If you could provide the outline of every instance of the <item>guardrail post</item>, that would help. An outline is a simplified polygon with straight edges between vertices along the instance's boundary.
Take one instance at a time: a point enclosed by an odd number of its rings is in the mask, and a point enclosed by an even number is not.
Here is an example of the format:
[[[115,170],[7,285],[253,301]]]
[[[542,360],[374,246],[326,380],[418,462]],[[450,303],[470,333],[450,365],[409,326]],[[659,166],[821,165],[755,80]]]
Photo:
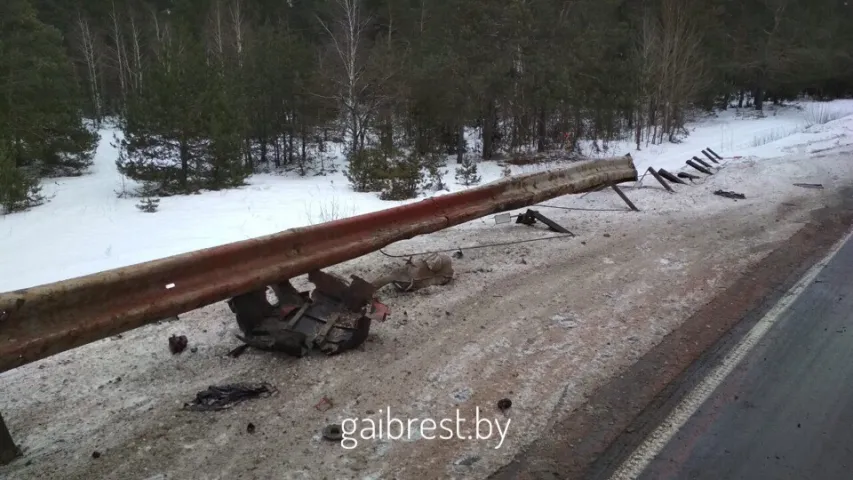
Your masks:
[[[708,163],[704,161],[697,156],[694,156],[693,159],[694,160],[698,163],[705,167],[705,168],[710,169],[712,168],[711,164]]]
[[[15,445],[10,433],[7,428],[1,414],[0,415],[0,465],[6,465],[16,458],[21,455],[20,449]]]
[[[709,147],[708,146],[707,151],[711,153],[720,160],[723,160],[724,158],[718,154],[713,150]]]
[[[702,166],[701,166],[692,160],[688,160],[686,163],[690,166],[699,171],[708,175],[712,175],[712,172],[706,169]]]
[[[666,190],[670,192],[674,192],[674,191],[659,174],[655,171],[653,167],[649,167],[648,172],[652,174],[652,175]]]
[[[616,184],[612,184],[611,187],[621,198],[629,207],[631,210],[639,212],[639,209],[631,201],[622,191]]]

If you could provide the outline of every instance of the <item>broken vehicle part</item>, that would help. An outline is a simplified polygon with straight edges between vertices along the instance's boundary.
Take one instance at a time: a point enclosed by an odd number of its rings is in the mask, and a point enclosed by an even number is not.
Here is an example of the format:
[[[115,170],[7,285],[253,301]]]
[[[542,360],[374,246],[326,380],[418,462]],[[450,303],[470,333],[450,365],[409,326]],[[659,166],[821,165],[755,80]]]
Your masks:
[[[342,440],[343,436],[343,430],[341,425],[337,424],[327,425],[323,430],[322,435],[324,439],[331,441],[338,441]]]
[[[188,340],[186,336],[182,335],[171,335],[168,340],[169,348],[172,354],[178,354],[184,351],[188,344]]]
[[[255,291],[229,299],[228,305],[236,315],[238,325],[243,334],[239,339],[252,347],[268,351],[277,351],[301,358],[315,348],[330,355],[358,347],[367,338],[372,320],[383,321],[388,313],[387,307],[373,298],[376,289],[373,284],[353,275],[351,284],[335,276],[321,271],[310,272],[308,279],[317,287],[310,293],[297,291],[288,281],[271,288],[276,294],[276,302],[270,302],[265,291]]]
[[[373,281],[372,284],[377,291],[390,283],[399,291],[410,291],[434,285],[444,285],[452,281],[454,274],[451,257],[444,254],[433,253],[415,260],[408,259],[405,265],[398,267],[388,274],[382,276]]]
[[[268,396],[276,391],[269,383],[260,383],[258,384],[232,384],[221,386],[211,386],[207,389],[198,393],[193,401],[184,405],[184,409],[196,411],[215,411],[227,409],[241,402],[251,399]]]
[[[743,194],[730,191],[718,190],[713,192],[714,196],[715,195],[737,200],[740,199],[744,199],[747,197]]]

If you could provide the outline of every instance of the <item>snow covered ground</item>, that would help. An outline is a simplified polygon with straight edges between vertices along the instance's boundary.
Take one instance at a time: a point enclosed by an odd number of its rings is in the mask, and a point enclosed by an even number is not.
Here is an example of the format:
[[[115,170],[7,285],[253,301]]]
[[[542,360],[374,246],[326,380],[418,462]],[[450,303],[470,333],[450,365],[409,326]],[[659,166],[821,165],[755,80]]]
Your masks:
[[[0,291],[19,289],[277,232],[287,229],[387,208],[398,203],[379,200],[376,194],[353,193],[341,171],[327,176],[305,177],[267,174],[252,176],[247,186],[238,189],[162,199],[157,213],[143,213],[136,208],[137,198],[119,198],[116,193],[132,186],[116,172],[115,161],[117,157],[112,131],[104,131],[91,172],[83,177],[52,179],[44,183],[43,191],[51,201],[30,211],[0,217]],[[853,143],[848,137],[853,129],[853,100],[817,104],[807,103],[779,108],[769,107],[764,118],[757,118],[753,112],[732,110],[701,118],[688,125],[690,134],[680,142],[643,147],[639,151],[629,141],[610,145],[607,156],[631,154],[640,172],[651,166],[678,171],[687,159],[709,146],[723,156],[767,158],[788,154],[808,154]],[[479,167],[483,182],[499,179],[502,167],[494,162],[483,162]],[[464,188],[454,180],[453,164],[449,162],[446,182],[452,192]],[[512,167],[513,173],[527,172],[549,167],[541,166]]]

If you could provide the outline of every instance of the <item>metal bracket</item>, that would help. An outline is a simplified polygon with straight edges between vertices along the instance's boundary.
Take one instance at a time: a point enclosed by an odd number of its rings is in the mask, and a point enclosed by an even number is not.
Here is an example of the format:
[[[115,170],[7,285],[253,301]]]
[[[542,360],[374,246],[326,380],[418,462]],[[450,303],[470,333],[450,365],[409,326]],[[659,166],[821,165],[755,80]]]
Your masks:
[[[639,210],[616,184],[611,184],[611,187],[629,207],[632,211],[639,211]]]
[[[535,224],[537,220],[541,221],[544,224],[549,227],[549,229],[555,232],[567,234],[575,236],[572,232],[566,229],[552,220],[535,210],[529,209],[523,214],[518,215],[515,223],[531,226]]]

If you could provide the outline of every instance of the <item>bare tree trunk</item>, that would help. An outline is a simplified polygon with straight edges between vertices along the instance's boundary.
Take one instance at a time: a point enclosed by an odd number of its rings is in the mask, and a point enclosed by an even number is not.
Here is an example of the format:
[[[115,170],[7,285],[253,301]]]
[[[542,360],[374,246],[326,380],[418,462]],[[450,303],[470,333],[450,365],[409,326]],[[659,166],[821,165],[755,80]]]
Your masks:
[[[342,78],[334,79],[338,86],[338,99],[349,117],[348,122],[349,134],[351,138],[350,148],[352,153],[358,153],[363,146],[366,126],[365,122],[368,117],[366,110],[367,106],[365,100],[362,96],[365,89],[363,76],[365,68],[361,59],[363,47],[362,42],[363,36],[370,19],[362,18],[359,4],[360,0],[336,0],[341,12],[341,16],[336,23],[334,30],[318,17],[318,19],[330,38],[343,70]]]
[[[464,159],[464,154],[466,146],[465,135],[464,136],[465,130],[464,125],[460,124],[457,128],[457,153],[456,151],[457,163],[462,164]]]
[[[125,66],[125,61],[123,57],[124,44],[121,32],[118,14],[115,6],[115,2],[112,2],[112,9],[111,16],[113,31],[113,39],[115,47],[116,62],[118,70],[118,75],[120,86],[122,99],[124,103],[126,103],[127,95],[127,88],[124,68]]]
[[[80,40],[80,48],[86,64],[90,90],[94,119],[97,125],[100,125],[102,118],[102,108],[101,93],[98,81],[98,68],[99,62],[94,43],[95,38],[90,28],[88,20],[83,18],[82,14],[78,10],[78,24]]]
[[[131,14],[130,17],[131,41],[133,52],[133,57],[134,63],[131,76],[133,83],[132,88],[137,91],[142,88],[143,74],[142,49],[140,40],[141,34],[133,14]]]
[[[230,10],[234,32],[234,39],[238,68],[243,68],[244,35],[244,19],[242,13],[241,0],[234,0]]]
[[[185,193],[188,189],[189,161],[190,161],[189,148],[188,144],[186,140],[182,138],[180,142],[179,148],[181,164],[180,183],[182,188]]]
[[[496,109],[494,100],[489,100],[486,106],[486,110],[483,122],[482,131],[482,160],[489,160],[493,158],[494,154],[495,119],[496,113]]]

